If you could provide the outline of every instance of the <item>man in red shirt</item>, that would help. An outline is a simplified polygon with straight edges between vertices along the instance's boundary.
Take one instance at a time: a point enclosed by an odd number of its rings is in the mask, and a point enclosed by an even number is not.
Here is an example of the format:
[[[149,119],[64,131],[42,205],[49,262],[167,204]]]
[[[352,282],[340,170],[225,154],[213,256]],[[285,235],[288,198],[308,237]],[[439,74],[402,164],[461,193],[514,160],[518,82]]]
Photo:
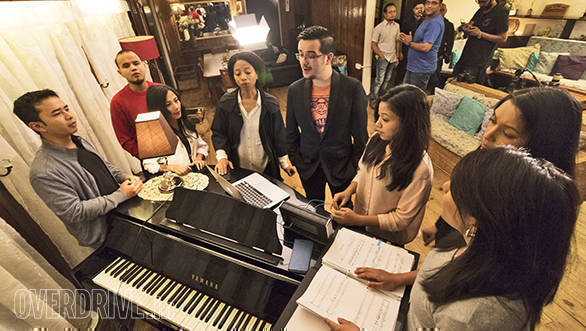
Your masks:
[[[128,84],[122,89],[112,98],[110,106],[111,117],[114,130],[118,140],[122,147],[132,155],[138,158],[138,152],[135,121],[138,114],[143,113],[147,111],[146,100],[146,92],[149,86],[157,84],[146,80],[145,81],[146,65],[137,54],[129,50],[121,50],[116,56],[115,61],[118,68],[118,73],[127,80]]]

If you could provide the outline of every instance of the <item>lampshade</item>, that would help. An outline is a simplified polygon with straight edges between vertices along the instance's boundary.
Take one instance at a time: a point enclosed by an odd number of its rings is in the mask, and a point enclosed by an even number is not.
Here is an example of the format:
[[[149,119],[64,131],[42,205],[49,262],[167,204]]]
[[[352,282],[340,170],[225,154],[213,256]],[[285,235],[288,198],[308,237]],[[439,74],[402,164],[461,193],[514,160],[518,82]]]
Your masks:
[[[142,61],[145,61],[157,58],[159,57],[159,53],[154,37],[150,35],[144,36],[136,36],[119,39],[119,42],[122,48],[126,50],[130,50],[137,54]]]
[[[138,153],[139,159],[145,159],[173,155],[176,150],[178,139],[176,135],[173,131],[160,111],[156,111],[139,114],[136,119],[136,129],[138,145]]]

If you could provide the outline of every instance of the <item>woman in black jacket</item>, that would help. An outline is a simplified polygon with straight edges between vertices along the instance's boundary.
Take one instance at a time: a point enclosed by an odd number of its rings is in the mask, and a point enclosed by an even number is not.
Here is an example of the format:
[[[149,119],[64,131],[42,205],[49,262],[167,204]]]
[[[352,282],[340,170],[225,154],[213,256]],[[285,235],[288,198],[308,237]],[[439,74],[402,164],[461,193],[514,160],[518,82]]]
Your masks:
[[[251,52],[244,51],[234,54],[230,59],[228,65],[228,71],[230,78],[238,87],[235,91],[224,94],[221,99],[217,108],[212,125],[212,139],[218,161],[216,171],[222,175],[227,173],[228,168],[240,167],[262,172],[275,178],[281,179],[279,167],[291,176],[295,174],[295,170],[287,160],[285,131],[278,101],[275,97],[261,90],[260,87],[266,73],[263,62],[257,55]]]

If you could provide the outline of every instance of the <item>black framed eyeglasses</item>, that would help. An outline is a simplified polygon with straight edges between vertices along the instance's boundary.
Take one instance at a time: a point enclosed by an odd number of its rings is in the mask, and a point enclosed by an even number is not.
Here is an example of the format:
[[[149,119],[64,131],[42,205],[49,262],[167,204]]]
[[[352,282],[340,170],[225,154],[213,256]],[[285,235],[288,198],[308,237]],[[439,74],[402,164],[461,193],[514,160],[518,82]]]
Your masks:
[[[325,55],[325,54],[307,53],[308,54],[295,53],[295,56],[297,60],[301,60],[305,58],[309,59],[310,60],[314,60],[320,57]]]

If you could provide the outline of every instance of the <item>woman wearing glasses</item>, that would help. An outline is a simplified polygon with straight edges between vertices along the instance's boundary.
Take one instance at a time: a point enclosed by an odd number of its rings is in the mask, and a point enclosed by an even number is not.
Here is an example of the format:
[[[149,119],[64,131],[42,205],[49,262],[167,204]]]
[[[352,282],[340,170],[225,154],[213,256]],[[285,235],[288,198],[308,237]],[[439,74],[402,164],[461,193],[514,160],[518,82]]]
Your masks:
[[[228,71],[230,79],[238,87],[235,91],[224,94],[221,99],[217,108],[212,125],[212,140],[218,161],[215,170],[222,175],[227,173],[229,168],[240,167],[262,172],[280,180],[280,167],[290,176],[295,175],[295,170],[288,162],[286,152],[285,131],[278,101],[275,97],[265,92],[260,88],[267,74],[263,61],[256,54],[246,51],[233,54],[228,63]]]

